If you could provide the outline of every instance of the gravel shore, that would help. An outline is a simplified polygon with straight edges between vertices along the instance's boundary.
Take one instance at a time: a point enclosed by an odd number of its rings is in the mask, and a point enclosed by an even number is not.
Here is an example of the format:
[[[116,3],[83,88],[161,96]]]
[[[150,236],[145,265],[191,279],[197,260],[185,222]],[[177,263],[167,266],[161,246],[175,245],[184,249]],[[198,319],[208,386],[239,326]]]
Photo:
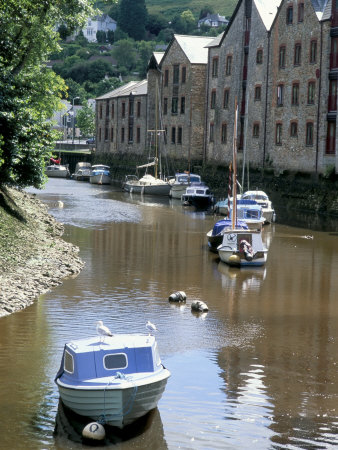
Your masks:
[[[47,206],[32,195],[22,191],[6,188],[0,188],[0,317],[18,311],[32,304],[40,295],[49,291],[53,287],[62,283],[63,279],[71,276],[75,276],[80,272],[84,265],[83,261],[78,257],[79,248],[65,241],[61,237],[64,231],[63,226],[48,214]]]

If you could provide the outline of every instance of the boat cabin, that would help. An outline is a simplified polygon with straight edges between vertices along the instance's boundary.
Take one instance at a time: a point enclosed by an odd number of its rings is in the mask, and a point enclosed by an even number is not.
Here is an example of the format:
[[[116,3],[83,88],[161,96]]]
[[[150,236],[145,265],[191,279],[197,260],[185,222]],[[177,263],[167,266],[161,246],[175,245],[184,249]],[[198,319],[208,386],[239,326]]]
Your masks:
[[[58,374],[56,378],[62,377],[62,381],[73,385],[90,383],[91,385],[94,378],[97,384],[99,378],[105,378],[101,383],[106,383],[106,377],[124,376],[129,374],[142,373],[151,373],[160,370],[162,367],[157,345],[154,336],[138,335],[127,334],[129,335],[118,335],[111,337],[95,337],[71,341],[65,345],[61,366]]]
[[[175,184],[180,184],[197,183],[201,183],[201,178],[199,175],[182,173],[177,173],[175,176]]]
[[[244,220],[242,221],[251,220],[261,220],[262,216],[262,208],[256,201],[252,200],[246,200],[240,199],[242,200],[237,200],[236,204],[237,206],[237,219]],[[230,216],[231,219],[232,217],[232,212],[233,210],[231,205]]]

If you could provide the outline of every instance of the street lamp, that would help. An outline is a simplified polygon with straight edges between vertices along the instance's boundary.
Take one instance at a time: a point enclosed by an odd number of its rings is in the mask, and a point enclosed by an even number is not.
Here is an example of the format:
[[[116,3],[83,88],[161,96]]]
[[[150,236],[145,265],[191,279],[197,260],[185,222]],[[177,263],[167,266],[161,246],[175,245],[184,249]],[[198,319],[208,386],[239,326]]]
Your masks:
[[[72,101],[73,117],[73,127],[72,140],[72,144],[74,144],[75,128],[75,115],[74,102],[75,100],[81,98],[79,97],[74,97]]]

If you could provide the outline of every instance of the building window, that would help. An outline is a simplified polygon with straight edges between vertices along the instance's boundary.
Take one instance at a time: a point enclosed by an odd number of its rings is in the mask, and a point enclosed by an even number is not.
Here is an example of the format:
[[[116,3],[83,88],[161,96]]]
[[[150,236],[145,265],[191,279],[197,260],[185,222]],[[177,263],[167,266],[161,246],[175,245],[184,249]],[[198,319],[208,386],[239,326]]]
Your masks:
[[[262,64],[263,60],[263,51],[264,50],[260,49],[258,51],[257,49],[256,58],[256,63],[258,64]]]
[[[180,144],[182,144],[182,127],[178,127],[177,143]]]
[[[279,51],[279,67],[280,69],[285,68],[285,64],[286,48],[283,44],[283,46],[280,46]]]
[[[141,103],[139,100],[137,103],[137,117],[140,117],[141,115]]]
[[[180,113],[183,114],[185,114],[185,97],[183,96],[182,95],[181,100]]]
[[[298,22],[300,23],[304,21],[304,3],[299,3],[298,6]]]
[[[289,25],[293,23],[293,6],[291,5],[289,6],[288,7],[286,13],[286,23]]]
[[[295,45],[294,56],[294,64],[295,66],[299,66],[301,63],[301,45],[300,43],[296,43]]]
[[[312,122],[308,122],[306,125],[306,146],[312,146],[313,144],[313,124]]]
[[[178,97],[173,97],[172,100],[172,111],[171,109],[172,114],[177,114],[178,112]]]
[[[233,57],[229,55],[228,57],[227,55],[226,62],[226,74],[227,76],[231,75],[232,58]]]
[[[109,117],[109,103],[107,100],[106,107],[106,117]]]
[[[294,106],[298,106],[299,104],[299,83],[293,83],[292,88],[292,93],[291,104]]]
[[[229,103],[229,89],[225,89],[224,91],[223,102],[223,109],[228,109]]]
[[[218,75],[218,57],[214,57],[212,60],[212,77],[217,77]]]
[[[335,153],[336,130],[336,122],[334,121],[330,121],[328,122],[327,135],[326,150],[326,154],[330,155],[334,155]]]
[[[297,137],[298,135],[298,123],[296,122],[291,122],[290,127],[290,136],[293,137]]]
[[[176,143],[176,128],[174,127],[172,127],[171,132],[171,143],[174,144]]]
[[[173,68],[173,84],[178,84],[179,82],[179,65],[174,65]]]
[[[314,81],[310,81],[308,84],[308,104],[314,104],[315,96],[315,83]]]
[[[112,126],[111,131],[111,142],[115,141],[114,140],[114,129]]]
[[[102,119],[102,112],[103,108],[101,103],[100,105],[99,112],[99,118]]]
[[[316,40],[312,40],[310,44],[310,63],[316,63],[317,57],[317,42]]]
[[[99,129],[99,141],[103,140],[102,139],[102,131],[100,127]]]
[[[169,71],[167,68],[164,73],[164,86],[168,86],[169,75]]]
[[[128,132],[128,142],[131,143],[133,142],[133,126],[131,125],[129,125]]]
[[[227,124],[225,123],[222,124],[221,133],[221,141],[224,145],[227,141]]]
[[[282,145],[282,125],[281,123],[277,123],[276,126],[276,145]]]
[[[125,130],[123,126],[121,129],[121,143],[124,143],[125,137]]]
[[[255,138],[259,138],[259,128],[260,128],[258,123],[254,123],[253,126],[253,137]]]
[[[261,99],[261,86],[255,86],[255,90],[254,99],[256,101],[260,101]]]
[[[134,115],[134,100],[130,100],[129,103],[129,117],[133,117]]]
[[[216,90],[212,90],[211,95],[211,109],[215,109],[216,101]]]
[[[111,112],[111,118],[114,119],[114,113],[115,105],[116,104],[112,103]]]
[[[284,84],[283,86],[282,84],[277,86],[277,106],[283,106],[284,88]]]
[[[122,118],[126,117],[125,116],[126,110],[126,105],[124,101],[122,104]]]
[[[140,143],[141,130],[140,127],[137,127],[136,132],[136,137],[137,143]]]
[[[210,123],[210,142],[214,142],[214,123]]]
[[[184,66],[182,67],[181,76],[181,82],[183,85],[186,81],[186,67]]]
[[[163,114],[166,115],[167,115],[168,105],[168,98],[165,97],[164,99],[163,108]]]
[[[106,127],[105,130],[105,141],[108,141],[108,127]]]

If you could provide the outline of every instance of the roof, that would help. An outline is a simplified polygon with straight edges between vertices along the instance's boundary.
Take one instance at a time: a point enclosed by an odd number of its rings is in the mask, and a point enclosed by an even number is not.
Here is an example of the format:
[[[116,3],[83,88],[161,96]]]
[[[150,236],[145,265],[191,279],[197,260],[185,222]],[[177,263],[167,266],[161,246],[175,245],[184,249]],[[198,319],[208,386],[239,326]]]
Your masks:
[[[164,53],[165,52],[153,52],[153,54],[156,60],[157,64],[161,64],[160,63],[163,57]]]
[[[124,85],[97,98],[96,99],[96,100],[100,100],[119,97],[123,96],[127,96],[131,94],[136,95],[146,95],[147,93],[147,80],[144,80],[140,81],[131,81],[128,83]]]
[[[270,30],[270,29],[278,11],[278,7],[279,7],[282,1],[283,0],[254,0],[257,10],[261,18],[266,29],[266,30]]]
[[[175,34],[173,40],[176,40],[178,44],[181,48],[187,57],[190,63],[195,64],[207,64],[208,58],[208,52],[207,45],[213,41],[214,37],[197,36],[179,35]],[[167,52],[171,45],[169,44]]]

